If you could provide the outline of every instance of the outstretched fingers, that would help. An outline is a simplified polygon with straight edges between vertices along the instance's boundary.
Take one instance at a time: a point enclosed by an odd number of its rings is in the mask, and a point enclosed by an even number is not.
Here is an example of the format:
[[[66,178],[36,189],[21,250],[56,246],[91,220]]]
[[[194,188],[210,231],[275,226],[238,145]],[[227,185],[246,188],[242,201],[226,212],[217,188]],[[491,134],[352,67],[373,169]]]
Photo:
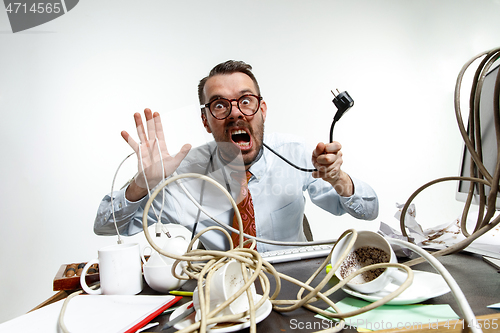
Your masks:
[[[144,111],[147,127],[148,140],[152,142],[155,140],[156,136],[155,126],[155,122],[153,119],[153,115],[151,110],[147,108]]]
[[[146,108],[144,111],[146,121],[147,133],[140,113],[135,113],[134,118],[136,125],[139,138],[139,143],[136,142],[128,132],[124,131],[120,132],[122,137],[142,160],[140,161],[139,170],[143,169],[148,173],[147,180],[162,179],[162,166],[163,164],[165,176],[169,176],[174,172],[191,149],[191,144],[185,144],[175,156],[170,156],[166,145],[164,132],[160,116],[158,112],[152,113],[151,110]],[[156,140],[158,140],[159,150],[156,144]],[[164,163],[160,163],[162,158]],[[154,185],[152,182],[150,185]]]
[[[165,174],[168,176],[172,174],[178,167],[182,161],[186,156],[190,150],[191,149],[191,145],[189,144],[185,144],[178,153],[174,156],[169,158],[169,159],[166,166],[165,167]]]
[[[122,131],[121,134],[122,137],[137,154],[139,147],[139,146],[135,140],[133,140],[132,136],[129,135],[128,132],[124,131]]]
[[[135,113],[134,116],[134,118],[136,126],[139,139],[141,143],[143,143],[147,142],[147,139],[144,127],[142,120],[141,114],[139,113]]]
[[[166,144],[165,138],[160,116],[158,112],[155,112],[153,116],[156,135],[157,139],[158,139],[161,151],[166,153],[167,154],[168,154],[168,150]]]
[[[189,144],[185,144],[181,149],[175,156],[174,158],[180,165],[180,163],[186,156],[189,152],[191,148],[191,145]]]

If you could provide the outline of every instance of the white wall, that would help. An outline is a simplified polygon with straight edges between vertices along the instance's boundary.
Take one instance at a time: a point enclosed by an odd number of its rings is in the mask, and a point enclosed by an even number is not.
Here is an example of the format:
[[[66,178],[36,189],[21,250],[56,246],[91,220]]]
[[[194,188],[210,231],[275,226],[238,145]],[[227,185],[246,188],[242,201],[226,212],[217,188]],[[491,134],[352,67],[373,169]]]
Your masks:
[[[330,89],[347,90],[355,100],[355,106],[336,126],[335,139],[343,143],[344,170],[370,183],[378,193],[382,209],[376,222],[356,222],[351,217],[334,218],[310,207],[307,212],[316,239],[333,237],[350,226],[377,229],[380,220],[395,225],[395,202],[403,203],[417,187],[435,178],[457,174],[461,143],[453,112],[453,93],[456,77],[463,64],[477,53],[499,46],[500,0],[465,0],[267,1],[117,1],[85,0],[61,18],[23,32],[12,34],[5,11],[0,9],[0,100],[1,120],[0,209],[2,228],[0,247],[0,323],[22,314],[52,295],[52,281],[61,264],[89,260],[96,256],[98,247],[115,243],[115,237],[99,237],[93,234],[92,227],[98,203],[109,190],[115,169],[130,150],[120,136],[120,130],[135,131],[132,114],[147,107],[164,114],[164,119],[176,119],[169,111],[183,109],[184,122],[170,122],[169,143],[174,152],[185,142],[198,144],[206,139],[198,118],[196,87],[198,82],[215,64],[230,59],[240,59],[252,64],[269,109],[265,130],[303,134],[313,143],[326,140],[334,110]],[[428,190],[417,199],[418,219],[425,227],[449,221],[460,215],[461,205],[454,200],[455,184],[445,184]],[[119,178],[119,185],[133,172],[135,162],[131,161]]]

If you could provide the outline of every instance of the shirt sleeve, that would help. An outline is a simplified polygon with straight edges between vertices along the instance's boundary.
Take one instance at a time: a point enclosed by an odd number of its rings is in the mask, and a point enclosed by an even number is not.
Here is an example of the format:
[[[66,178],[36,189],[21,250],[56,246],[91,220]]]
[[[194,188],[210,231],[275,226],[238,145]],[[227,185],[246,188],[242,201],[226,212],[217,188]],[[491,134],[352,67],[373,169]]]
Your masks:
[[[94,233],[98,235],[116,235],[118,230],[120,235],[129,236],[133,235],[143,230],[142,223],[142,216],[144,211],[144,207],[148,199],[147,196],[136,202],[128,201],[125,196],[126,187],[124,189],[107,194],[102,200],[99,206],[94,224]],[[152,224],[154,221],[148,216],[148,225]],[[111,196],[113,196],[113,200],[111,200]],[[116,227],[114,222],[116,219]]]
[[[315,179],[308,187],[308,191],[312,202],[323,209],[335,215],[342,215],[347,213],[358,219],[367,220],[373,220],[378,216],[379,208],[378,198],[374,190],[369,185],[362,181],[355,178],[351,177],[354,185],[354,194],[349,197],[341,197],[330,184],[320,179]]]

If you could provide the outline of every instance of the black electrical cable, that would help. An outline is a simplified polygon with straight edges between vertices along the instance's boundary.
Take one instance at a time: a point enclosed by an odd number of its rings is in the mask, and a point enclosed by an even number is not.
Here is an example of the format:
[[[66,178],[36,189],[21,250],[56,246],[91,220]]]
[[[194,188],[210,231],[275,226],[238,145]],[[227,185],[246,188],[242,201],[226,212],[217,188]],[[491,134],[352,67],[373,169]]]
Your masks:
[[[205,175],[209,174],[208,173],[209,167],[211,166],[212,171],[215,172],[213,157],[217,149],[216,147],[210,154],[210,158],[206,168],[205,171]],[[201,215],[201,209],[198,209],[198,211],[195,222],[193,228],[191,237],[191,241],[194,238],[197,233],[196,231],[199,223],[200,213]],[[221,171],[223,175],[225,181],[226,189],[230,194],[231,191],[230,186],[225,172],[223,168],[221,168]],[[206,182],[202,182],[200,194],[199,204],[202,205],[203,203],[203,198],[204,190]]]
[[[330,130],[329,142],[333,142],[333,130],[336,123],[354,104],[353,100],[346,91],[335,95],[332,90],[332,94],[334,94],[334,98],[332,102],[334,103],[338,110],[337,111],[332,122]],[[309,169],[300,167],[296,165],[272,149],[267,144],[263,143],[263,146],[270,150],[273,153],[287,163],[293,167],[301,171],[306,172],[313,172],[318,170],[316,169]],[[191,240],[195,236],[200,214],[201,211],[199,209],[196,219],[192,232]],[[213,161],[213,152],[211,153],[209,166],[210,164],[214,170]],[[203,194],[204,182],[202,186],[200,201],[201,205],[203,201]],[[229,185],[226,178],[226,189],[230,192]],[[209,172],[208,171],[208,165],[205,173]],[[226,177],[224,171],[223,173],[225,179]]]
[[[335,118],[332,122],[330,129],[330,136],[329,134],[330,141],[328,142],[333,142],[333,135],[334,127],[336,123],[336,122]]]
[[[287,163],[293,167],[301,171],[308,172],[313,172],[318,170],[316,169],[308,169],[300,167],[294,164],[290,161],[275,151],[267,145],[268,144],[263,143],[263,146],[270,150],[273,153]]]
[[[334,127],[337,121],[353,106],[354,102],[350,95],[345,91],[336,95],[332,92],[335,96],[332,102],[334,103],[338,110],[335,115],[330,128],[329,141],[330,143],[333,142],[333,133]],[[293,167],[301,171],[306,172],[313,172],[318,170],[316,169],[309,169],[300,167],[296,165],[272,149],[267,145],[263,142],[263,146],[270,150],[273,153],[287,163]]]

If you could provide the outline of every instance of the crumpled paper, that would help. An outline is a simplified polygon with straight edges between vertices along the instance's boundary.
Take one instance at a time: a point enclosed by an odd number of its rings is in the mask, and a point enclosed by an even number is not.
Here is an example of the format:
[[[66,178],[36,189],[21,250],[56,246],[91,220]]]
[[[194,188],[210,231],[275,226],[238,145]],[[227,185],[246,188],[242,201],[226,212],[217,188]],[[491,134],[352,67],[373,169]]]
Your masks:
[[[403,240],[417,245],[423,248],[442,249],[450,246],[464,239],[463,235],[461,233],[460,221],[457,219],[451,223],[447,223],[423,230],[422,228],[416,219],[416,209],[414,204],[410,204],[405,216],[405,225],[408,236],[408,238],[402,235],[401,231],[394,229],[382,221],[380,225],[379,233],[385,237]],[[411,257],[412,253],[410,249],[405,248],[395,245],[391,245],[398,257]],[[396,203],[397,210],[395,217],[399,222],[401,215],[404,204],[400,204]]]

